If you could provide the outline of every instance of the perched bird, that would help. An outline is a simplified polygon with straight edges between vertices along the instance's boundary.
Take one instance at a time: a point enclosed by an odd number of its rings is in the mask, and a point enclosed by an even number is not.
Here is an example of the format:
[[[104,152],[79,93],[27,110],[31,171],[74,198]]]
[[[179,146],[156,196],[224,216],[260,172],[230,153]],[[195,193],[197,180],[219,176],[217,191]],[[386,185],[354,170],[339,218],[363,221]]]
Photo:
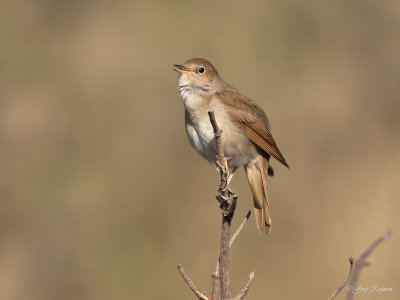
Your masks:
[[[187,61],[182,65],[176,64],[174,70],[179,73],[179,91],[182,97],[185,111],[185,120],[186,130],[190,143],[199,154],[211,163],[216,163],[217,149],[212,126],[209,119],[208,111],[214,111],[216,120],[219,127],[223,132],[222,138],[224,153],[228,160],[228,167],[232,169],[232,175],[240,166],[244,166],[253,196],[256,224],[261,233],[268,233],[271,229],[271,220],[267,192],[267,175],[273,176],[273,169],[268,165],[271,155],[288,168],[290,167],[278,148],[272,136],[268,119],[264,112],[256,103],[222,80],[214,66],[206,59],[194,58]]]

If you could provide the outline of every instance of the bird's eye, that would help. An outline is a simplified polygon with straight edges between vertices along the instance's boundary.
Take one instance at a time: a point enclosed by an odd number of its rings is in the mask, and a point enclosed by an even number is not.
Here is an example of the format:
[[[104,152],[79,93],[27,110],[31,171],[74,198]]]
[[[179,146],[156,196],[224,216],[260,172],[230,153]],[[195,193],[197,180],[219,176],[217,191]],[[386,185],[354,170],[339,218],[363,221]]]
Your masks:
[[[205,70],[204,67],[200,67],[198,70],[199,73],[204,73]]]

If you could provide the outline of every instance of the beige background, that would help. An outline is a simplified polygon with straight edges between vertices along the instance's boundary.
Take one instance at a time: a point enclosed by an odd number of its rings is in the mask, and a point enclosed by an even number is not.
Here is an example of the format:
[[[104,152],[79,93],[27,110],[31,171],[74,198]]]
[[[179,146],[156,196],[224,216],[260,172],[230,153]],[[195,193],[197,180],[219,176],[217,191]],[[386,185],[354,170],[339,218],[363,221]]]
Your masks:
[[[180,262],[201,289],[210,290],[212,269],[217,259],[220,217],[215,197],[218,173],[191,149],[186,137],[182,102],[177,89],[177,76],[171,65],[195,57],[206,57],[215,64],[223,78],[260,104],[271,120],[273,134],[293,169],[287,170],[274,160],[275,176],[269,184],[273,226],[271,235],[259,236],[252,217],[232,250],[232,285],[234,295],[245,281],[251,268],[255,268],[256,276],[248,299],[325,299],[344,279],[348,271],[348,255],[357,256],[388,227],[393,229],[393,236],[373,253],[374,264],[362,273],[360,284],[364,287],[375,285],[394,289],[392,293],[359,295],[358,299],[399,299],[399,241],[400,109],[400,4],[396,0],[281,1],[82,1],[2,1],[0,14],[0,299],[195,299],[175,268]],[[251,196],[244,172],[240,169],[231,186],[240,195],[234,227],[251,207]]]

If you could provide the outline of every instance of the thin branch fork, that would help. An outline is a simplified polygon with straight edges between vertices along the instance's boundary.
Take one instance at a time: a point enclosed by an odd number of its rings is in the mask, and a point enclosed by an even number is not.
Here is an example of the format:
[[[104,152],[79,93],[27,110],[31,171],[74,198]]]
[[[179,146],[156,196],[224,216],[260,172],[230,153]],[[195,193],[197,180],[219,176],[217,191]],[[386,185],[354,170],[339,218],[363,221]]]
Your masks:
[[[371,263],[368,259],[368,257],[376,247],[388,238],[391,234],[391,230],[389,229],[384,232],[385,233],[375,240],[359,257],[355,260],[353,273],[350,279],[349,285],[347,286],[354,288],[357,284],[360,273],[363,267],[370,265]],[[352,289],[348,288],[347,291],[346,300],[350,300],[354,299],[354,294]]]
[[[218,259],[212,275],[212,295],[211,300],[217,300],[218,296],[219,284],[219,259]],[[248,211],[248,212],[236,231],[232,236],[229,242],[229,247],[231,247],[239,234],[244,227],[248,220],[251,214],[251,211]],[[252,269],[253,276],[249,276],[252,278],[254,277],[254,272]],[[249,284],[248,282],[248,286],[250,285],[251,281],[251,279]]]
[[[391,233],[390,228],[386,232],[377,239],[355,260],[351,257],[349,258],[350,266],[350,270],[348,275],[346,279],[332,294],[327,300],[331,300],[337,296],[344,287],[348,284],[346,300],[350,300],[354,299],[354,293],[352,288],[356,286],[361,270],[364,267],[370,265],[370,260],[369,262],[368,257],[376,247],[389,237]]]
[[[247,294],[249,290],[250,286],[251,283],[254,277],[254,270],[251,270],[249,277],[249,278],[246,284],[241,290],[238,295],[233,299],[235,300],[242,300]]]
[[[184,270],[182,265],[178,265],[178,270],[181,274],[183,278],[188,285],[196,296],[200,299],[205,300],[217,300],[218,296],[219,286],[219,259],[218,259],[213,273],[212,274],[212,294],[211,298],[207,297],[205,292],[202,293],[196,286]],[[229,247],[231,247],[241,231],[243,229],[251,215],[251,211],[248,211],[245,217],[235,232],[232,236],[229,243]],[[244,299],[242,298],[238,298],[242,293],[245,288],[248,290],[251,282],[254,277],[254,270],[252,270],[249,276],[249,280],[245,286],[238,295],[233,299]],[[246,293],[247,295],[247,290]]]

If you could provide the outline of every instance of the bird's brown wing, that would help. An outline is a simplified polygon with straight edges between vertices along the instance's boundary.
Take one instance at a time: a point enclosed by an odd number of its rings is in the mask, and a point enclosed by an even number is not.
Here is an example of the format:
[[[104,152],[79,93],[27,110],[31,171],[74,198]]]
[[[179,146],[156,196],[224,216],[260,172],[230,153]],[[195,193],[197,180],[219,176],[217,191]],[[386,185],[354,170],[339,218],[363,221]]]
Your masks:
[[[217,92],[216,95],[226,107],[229,114],[236,122],[244,126],[245,131],[248,138],[263,150],[274,157],[288,168],[290,168],[277,146],[275,141],[272,136],[268,119],[263,111],[255,102],[233,89],[225,89],[220,92]]]

